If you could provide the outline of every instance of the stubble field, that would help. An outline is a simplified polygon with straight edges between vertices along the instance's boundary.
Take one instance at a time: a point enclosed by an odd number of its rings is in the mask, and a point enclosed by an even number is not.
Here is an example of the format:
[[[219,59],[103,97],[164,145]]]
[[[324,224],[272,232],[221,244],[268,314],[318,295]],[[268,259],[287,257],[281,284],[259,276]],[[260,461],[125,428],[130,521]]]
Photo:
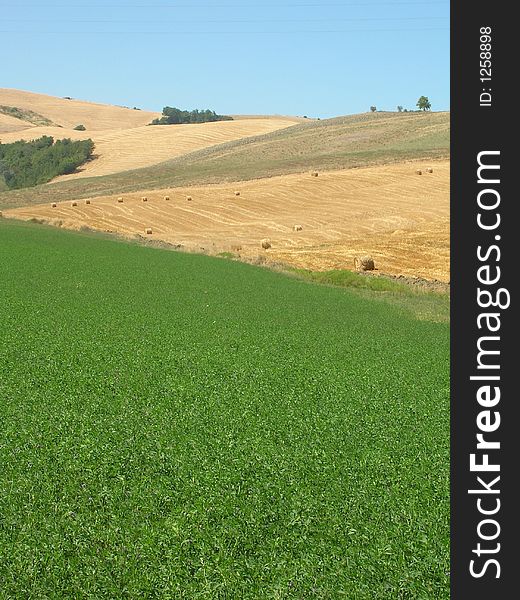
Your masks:
[[[37,219],[72,229],[85,227],[132,236],[144,236],[174,244],[180,244],[187,250],[213,253],[230,252],[246,259],[260,255],[271,261],[282,262],[295,267],[322,270],[353,268],[355,256],[373,255],[379,273],[412,276],[449,282],[449,161],[431,161],[427,163],[415,162],[319,173],[318,178],[305,173],[228,184],[147,190],[123,195],[123,203],[117,201],[118,196],[94,197],[88,206],[83,199],[73,206],[71,202],[59,202],[54,209],[48,204],[3,211],[5,216],[28,220]],[[261,249],[261,240],[268,238],[272,247],[266,251]],[[151,227],[151,237],[144,234]],[[426,172],[428,167],[433,168],[433,173]]]

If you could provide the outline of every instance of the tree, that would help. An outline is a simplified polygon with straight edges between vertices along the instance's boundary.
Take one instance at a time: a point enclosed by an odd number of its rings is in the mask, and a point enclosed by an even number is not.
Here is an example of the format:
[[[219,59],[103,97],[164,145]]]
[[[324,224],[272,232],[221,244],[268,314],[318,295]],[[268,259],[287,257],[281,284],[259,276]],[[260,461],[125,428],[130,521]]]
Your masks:
[[[416,106],[420,109],[418,110],[427,111],[431,109],[431,104],[429,101],[428,97],[424,96],[421,96],[418,100]]]
[[[152,121],[150,125],[168,125],[186,123],[200,123],[227,120],[234,120],[229,116],[216,114],[215,111],[207,109],[201,110],[197,109],[190,111],[183,110],[173,107],[167,107],[169,106],[163,108],[162,117]]]
[[[376,106],[370,106],[370,108],[371,112],[375,112],[377,110]]]
[[[403,110],[403,106],[399,105],[397,107],[397,111],[400,112],[404,111]]]

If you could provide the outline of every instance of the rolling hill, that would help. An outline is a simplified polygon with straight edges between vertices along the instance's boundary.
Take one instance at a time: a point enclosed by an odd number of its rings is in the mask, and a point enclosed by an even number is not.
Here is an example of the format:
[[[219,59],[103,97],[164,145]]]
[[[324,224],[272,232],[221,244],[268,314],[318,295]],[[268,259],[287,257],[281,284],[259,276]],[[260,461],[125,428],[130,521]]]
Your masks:
[[[249,117],[213,123],[148,127],[135,120],[152,117],[138,111],[20,93],[20,105],[49,119],[58,119],[57,106],[86,111],[109,128],[77,131],[63,127],[32,127],[3,134],[5,141],[45,134],[79,139],[93,137],[95,159],[82,165],[76,173],[62,176],[47,184],[19,190],[0,191],[0,205],[6,217],[47,222],[74,229],[85,227],[139,237],[151,227],[153,239],[179,245],[188,250],[216,253],[225,252],[246,260],[260,259],[312,270],[352,269],[354,256],[373,254],[380,273],[449,281],[449,113],[369,113],[316,121],[286,117]],[[262,238],[270,239],[271,247],[267,253],[259,247]],[[69,126],[79,118],[78,112],[65,113]],[[15,101],[17,93],[13,93],[0,101]],[[318,169],[319,178],[311,178],[308,171]],[[151,199],[145,206],[139,199],[143,194]],[[427,174],[426,167],[434,166],[434,174]],[[415,175],[418,167],[424,170],[424,176]],[[292,231],[295,225],[303,226],[301,232]],[[115,199],[124,194],[123,204]],[[189,194],[194,201],[184,201]]]
[[[16,90],[0,89],[0,138],[3,143],[10,143],[23,139],[29,141],[45,135],[55,139],[70,138],[74,140],[91,139],[95,142],[95,157],[74,174],[57,177],[55,181],[74,180],[78,178],[102,176],[150,166],[204,148],[247,137],[269,133],[298,123],[301,119],[286,117],[254,117],[238,118],[232,121],[184,125],[147,127],[158,114],[149,112],[53,97]],[[84,125],[85,131],[74,130],[77,124]],[[15,118],[12,114],[18,114],[20,118]]]
[[[19,109],[31,111],[41,115],[64,129],[72,129],[79,124],[83,124],[89,131],[117,129],[125,129],[142,126],[148,123],[160,113],[138,110],[115,106],[88,102],[81,100],[61,98],[14,89],[0,88],[0,105],[15,107]],[[4,133],[1,122],[0,123],[0,136]],[[25,122],[26,127],[32,124]]]
[[[449,158],[449,113],[373,113],[296,124],[264,135],[249,137],[189,153],[149,167],[98,177],[81,177],[24,190],[0,193],[0,208],[109,195],[170,187],[239,181],[303,172],[313,168],[324,170],[335,170],[416,160]]]
[[[81,201],[74,207],[70,201],[57,203],[56,207],[46,204],[4,211],[4,216],[27,220],[34,219],[72,229],[89,228],[132,236],[143,236],[147,227],[152,229],[151,239],[182,245],[184,249],[211,253],[230,252],[239,257],[249,259],[260,255],[269,260],[316,270],[353,268],[355,256],[372,255],[380,272],[449,281],[449,161],[433,161],[427,164],[409,163],[324,172],[313,178],[309,173],[287,175],[235,183],[148,190],[123,195],[123,203],[115,196],[94,197],[88,205]],[[268,238],[273,246],[266,252],[261,249],[262,238]],[[420,165],[424,175],[415,174]],[[433,167],[433,173],[428,173],[427,166]],[[302,229],[293,231],[296,224]],[[144,194],[148,202],[140,200]]]

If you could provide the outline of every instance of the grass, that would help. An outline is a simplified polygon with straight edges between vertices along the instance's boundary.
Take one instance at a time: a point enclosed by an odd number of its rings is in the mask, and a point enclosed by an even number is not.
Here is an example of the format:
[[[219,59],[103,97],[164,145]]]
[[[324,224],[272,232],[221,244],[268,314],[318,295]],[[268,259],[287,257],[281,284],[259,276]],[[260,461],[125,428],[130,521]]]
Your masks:
[[[0,421],[2,429],[0,455],[0,598],[241,598],[346,598],[350,600],[449,599],[449,326],[415,319],[407,311],[378,300],[375,291],[363,298],[347,289],[316,285],[261,268],[222,259],[159,250],[41,226],[0,220],[0,271],[5,309],[0,312]]]
[[[113,194],[134,192],[139,190],[243,180],[280,175],[312,169],[330,170],[391,163],[409,160],[445,158],[449,156],[449,113],[376,113],[359,115],[298,124],[269,134],[238,140],[199,151],[150,167],[99,177],[78,179],[40,186],[29,191],[14,191],[0,194],[0,208]]]
[[[58,126],[47,118],[35,112],[28,109],[21,109],[17,107],[2,105],[0,105],[0,113],[9,116],[19,119],[38,126]]]
[[[421,285],[415,286],[384,276],[363,275],[349,270],[333,270],[320,272],[297,268],[285,267],[285,271],[289,274],[314,283],[347,288],[364,298],[374,298],[397,306],[403,310],[407,311],[416,318],[431,321],[449,323],[450,307],[449,291],[441,285],[439,290],[433,291],[426,281]]]

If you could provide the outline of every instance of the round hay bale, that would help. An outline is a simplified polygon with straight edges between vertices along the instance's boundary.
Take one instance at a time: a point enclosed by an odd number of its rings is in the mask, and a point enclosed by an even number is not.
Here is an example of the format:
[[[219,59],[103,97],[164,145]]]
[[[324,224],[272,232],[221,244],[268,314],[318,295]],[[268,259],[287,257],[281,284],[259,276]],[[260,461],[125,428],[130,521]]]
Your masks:
[[[192,199],[192,197],[190,196],[186,196],[186,200],[189,201],[193,200]]]
[[[168,196],[164,196],[164,200],[167,201],[171,200],[170,199],[170,197]]]
[[[433,168],[427,168],[427,172],[429,173],[433,173]]]
[[[422,175],[422,170],[416,170],[416,174],[418,175]]]
[[[294,225],[293,227],[293,231],[300,231],[304,228],[300,225]]]
[[[312,171],[311,174],[311,176],[316,177],[318,177],[319,173],[316,171]]]
[[[152,229],[150,228],[146,228],[145,232],[147,235],[151,235],[152,233]]]
[[[92,204],[91,203],[91,200],[87,199],[86,201],[85,199],[85,204],[88,205]]]
[[[147,202],[148,200],[149,199],[145,196],[144,196],[141,198],[142,202]]]
[[[262,239],[261,245],[263,249],[267,249],[271,248],[271,244],[270,240],[266,239],[264,239],[263,241]]]
[[[57,207],[57,203],[55,202],[54,201],[51,205],[52,208],[56,208]]]
[[[117,202],[119,203],[123,203],[123,199],[122,197],[118,197]]]
[[[77,202],[75,201],[74,200],[71,204],[72,207],[76,207],[77,206]]]
[[[235,191],[234,194],[236,196],[240,196],[240,191]]]
[[[375,269],[375,266],[373,258],[369,256],[364,256],[360,257],[355,257],[354,263],[356,270],[361,271],[371,271]]]

